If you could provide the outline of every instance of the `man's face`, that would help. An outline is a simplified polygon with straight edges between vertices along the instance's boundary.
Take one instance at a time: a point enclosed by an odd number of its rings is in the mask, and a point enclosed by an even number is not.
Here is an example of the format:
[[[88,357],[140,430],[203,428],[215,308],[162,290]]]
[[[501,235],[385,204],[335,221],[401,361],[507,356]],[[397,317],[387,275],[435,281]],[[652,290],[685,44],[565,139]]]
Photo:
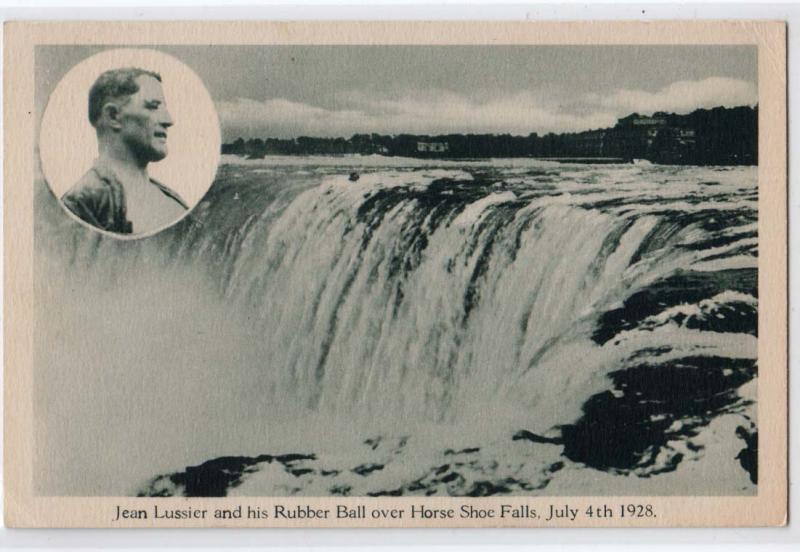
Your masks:
[[[136,93],[130,96],[128,101],[120,107],[119,119],[121,126],[121,138],[142,162],[160,161],[167,156],[167,129],[174,124],[167,109],[162,87],[158,80],[150,76],[143,75],[135,79],[140,88]]]

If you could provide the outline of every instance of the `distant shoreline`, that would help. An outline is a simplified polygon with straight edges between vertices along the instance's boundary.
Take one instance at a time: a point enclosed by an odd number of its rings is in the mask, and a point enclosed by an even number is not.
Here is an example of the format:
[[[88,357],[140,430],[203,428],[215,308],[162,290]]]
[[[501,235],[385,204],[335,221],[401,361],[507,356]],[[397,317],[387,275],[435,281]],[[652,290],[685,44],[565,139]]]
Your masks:
[[[732,108],[699,109],[687,115],[658,112],[648,115],[632,114],[619,119],[615,127],[572,133],[538,135],[535,131],[526,136],[506,134],[389,135],[371,134],[355,134],[349,138],[300,136],[296,138],[239,138],[222,146],[222,153],[256,159],[274,155],[358,155],[450,160],[516,158],[531,158],[573,163],[627,163],[639,160],[662,165],[730,166],[758,164],[758,107],[743,106]]]
[[[256,161],[269,158],[290,157],[308,157],[332,159],[374,159],[399,160],[406,159],[418,162],[432,161],[459,162],[483,162],[510,159],[547,161],[559,163],[606,164],[632,164],[637,160],[607,157],[534,157],[530,156],[508,157],[461,158],[449,157],[409,157],[390,155],[372,154],[368,155],[356,154],[318,154],[294,153],[290,154],[274,153],[268,153],[263,156],[251,157],[245,155],[229,154],[224,154],[225,157],[234,157],[244,161]]]
[[[473,166],[490,166],[494,165],[538,168],[572,164],[576,165],[639,166],[676,166],[649,162],[645,160],[626,160],[619,158],[574,158],[562,157],[558,158],[528,157],[466,158],[428,158],[379,155],[339,154],[270,154],[263,157],[252,158],[238,155],[224,154],[221,159],[221,165],[284,166],[298,166],[298,165],[343,167],[349,170],[392,167],[412,168],[437,167],[458,169]],[[704,165],[694,164],[684,164],[679,166],[688,167],[758,167],[754,165],[726,165],[709,163]]]

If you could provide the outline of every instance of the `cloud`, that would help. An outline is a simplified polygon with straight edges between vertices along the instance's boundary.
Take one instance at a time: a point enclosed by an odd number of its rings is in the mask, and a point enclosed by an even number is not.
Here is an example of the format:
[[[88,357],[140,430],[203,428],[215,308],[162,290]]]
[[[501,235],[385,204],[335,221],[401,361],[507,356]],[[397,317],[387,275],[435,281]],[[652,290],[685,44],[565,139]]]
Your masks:
[[[525,93],[480,102],[451,92],[433,91],[423,94],[418,93],[390,99],[369,98],[354,92],[341,99],[339,109],[329,109],[279,98],[260,102],[241,98],[231,101],[217,103],[226,138],[238,136],[294,136],[305,135],[328,136],[349,136],[355,133],[369,133],[373,132],[389,134],[410,133],[428,134],[449,133],[507,133],[527,135],[532,132],[546,132],[552,130],[579,130],[613,123],[613,117],[607,113],[593,113],[586,115],[562,114],[556,109],[544,105],[533,95]]]
[[[754,104],[757,100],[757,90],[754,84],[730,78],[712,77],[705,80],[676,82],[656,92],[622,89],[604,95],[594,94],[571,98],[568,91],[526,91],[471,98],[466,94],[443,90],[432,90],[397,93],[393,96],[377,97],[354,91],[331,92],[332,108],[293,101],[285,98],[271,98],[264,101],[240,98],[217,103],[226,141],[238,137],[349,136],[356,133],[378,133],[387,134],[506,133],[525,135],[531,133],[566,132],[613,126],[617,119],[632,112],[649,113],[660,111],[687,113],[699,107],[732,106]]]
[[[757,86],[753,83],[736,79],[720,77],[711,77],[701,80],[675,82],[656,92],[623,89],[606,96],[588,95],[585,100],[624,116],[632,112],[648,114],[658,111],[681,113],[687,113],[699,108],[710,108],[719,106],[732,107],[757,104],[758,93]]]

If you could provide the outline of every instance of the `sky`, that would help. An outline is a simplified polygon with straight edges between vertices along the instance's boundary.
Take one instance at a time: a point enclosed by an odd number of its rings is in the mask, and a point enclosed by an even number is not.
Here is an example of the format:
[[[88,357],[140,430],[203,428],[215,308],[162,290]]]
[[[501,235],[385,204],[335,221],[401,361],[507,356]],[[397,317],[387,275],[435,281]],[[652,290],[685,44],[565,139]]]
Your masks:
[[[757,48],[748,46],[536,46],[169,46],[157,48],[185,62],[204,81],[217,108],[225,142],[244,137],[350,136],[355,133],[412,134],[473,133],[507,133],[520,135],[578,131],[613,126],[617,119],[634,112],[647,115],[657,111],[688,113],[698,108],[757,104]],[[46,46],[37,48],[37,104],[41,108],[50,90],[74,64],[106,48],[93,46]]]

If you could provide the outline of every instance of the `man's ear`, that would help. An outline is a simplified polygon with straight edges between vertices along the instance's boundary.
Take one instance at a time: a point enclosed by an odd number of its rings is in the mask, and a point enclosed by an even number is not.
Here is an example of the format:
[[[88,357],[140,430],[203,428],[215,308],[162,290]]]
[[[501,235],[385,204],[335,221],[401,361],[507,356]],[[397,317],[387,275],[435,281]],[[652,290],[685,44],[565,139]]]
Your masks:
[[[120,110],[118,105],[113,102],[104,103],[101,113],[102,118],[104,118],[108,126],[113,129],[117,129],[121,128],[120,117]]]

